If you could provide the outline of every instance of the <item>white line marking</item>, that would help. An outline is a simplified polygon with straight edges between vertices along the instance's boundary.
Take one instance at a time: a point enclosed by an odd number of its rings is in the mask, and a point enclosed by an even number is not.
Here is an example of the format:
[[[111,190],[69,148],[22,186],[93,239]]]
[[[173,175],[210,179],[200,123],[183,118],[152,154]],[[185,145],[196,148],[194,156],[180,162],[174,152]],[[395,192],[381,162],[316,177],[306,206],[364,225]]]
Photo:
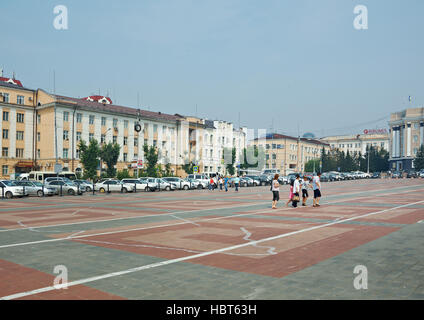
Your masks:
[[[265,246],[260,246],[255,243],[254,240],[250,239],[251,234],[252,235],[249,231],[242,227],[240,228],[243,233],[245,233],[245,238],[244,236],[243,240],[248,241],[254,246],[258,248],[268,248],[267,252],[268,252],[269,255],[274,255],[278,254],[275,251],[275,247]]]
[[[203,209],[188,211],[182,211],[163,214],[159,214],[140,216],[132,216],[120,218],[109,219],[97,220],[85,221],[70,223],[50,225],[38,226],[24,228],[0,230],[0,233],[5,232],[10,232],[24,230],[32,228],[32,229],[56,227],[57,226],[64,226],[95,223],[114,221],[122,220],[139,219],[151,217],[168,216],[178,214],[182,214],[215,210],[218,208],[211,208],[209,209]],[[240,205],[224,207],[218,209],[223,209],[240,208],[253,206],[261,204],[269,204],[269,201],[264,201],[260,202],[257,202],[245,205]],[[361,191],[359,192],[355,192],[335,194],[337,196],[346,196],[351,195],[362,194],[365,192]],[[328,202],[328,204],[333,203],[345,202],[349,200],[361,199],[366,198],[371,196],[362,197],[350,199],[345,199],[342,201],[332,202]],[[422,186],[420,185],[411,185],[413,186],[408,186],[397,188],[395,189],[401,189]],[[377,189],[375,190],[370,190],[370,192],[381,191],[385,189]],[[372,195],[372,197],[376,197],[380,195]],[[94,208],[99,210],[102,208]],[[385,197],[389,194],[384,194]],[[58,209],[61,210],[67,210],[65,209]],[[405,191],[409,193],[409,190]],[[398,192],[392,194],[398,194]],[[42,219],[47,219],[46,217]]]
[[[167,227],[181,225],[189,223],[187,222],[183,222],[179,223],[173,223],[153,226],[128,229],[113,231],[98,233],[84,235],[80,236],[60,238],[45,240],[34,241],[30,242],[1,245],[0,249],[14,247],[29,245],[61,241],[75,239],[85,238],[89,237],[121,233],[136,231]],[[266,213],[278,213],[273,210],[264,211],[246,213],[213,218],[203,219],[198,220],[190,221],[190,223],[197,222],[203,223],[201,222],[213,221],[217,220],[228,219],[236,217],[251,216]],[[323,203],[325,204],[344,203],[345,199],[337,201]],[[280,211],[292,210],[296,210],[296,208],[286,207],[279,210]],[[369,195],[365,197],[360,197],[351,199],[349,200],[364,199],[370,197]],[[321,222],[311,222],[305,224],[318,224]],[[206,210],[216,210],[216,208],[211,209]]]
[[[128,274],[140,271],[177,263],[204,257],[207,256],[234,250],[248,246],[265,242],[275,240],[310,231],[319,229],[349,221],[374,215],[418,204],[424,202],[424,200],[383,210],[378,211],[333,222],[322,225],[299,230],[259,240],[223,248],[189,256],[173,259],[151,264],[116,272],[110,273],[70,282],[65,284],[57,285],[56,287],[50,286],[34,290],[14,294],[7,296],[1,297],[0,300],[10,300],[24,297],[55,290],[67,286],[67,287],[79,285],[105,279]]]
[[[170,216],[175,218],[175,219],[184,221],[186,222],[197,226],[199,227],[201,226],[193,221],[182,218],[174,215],[170,215]]]

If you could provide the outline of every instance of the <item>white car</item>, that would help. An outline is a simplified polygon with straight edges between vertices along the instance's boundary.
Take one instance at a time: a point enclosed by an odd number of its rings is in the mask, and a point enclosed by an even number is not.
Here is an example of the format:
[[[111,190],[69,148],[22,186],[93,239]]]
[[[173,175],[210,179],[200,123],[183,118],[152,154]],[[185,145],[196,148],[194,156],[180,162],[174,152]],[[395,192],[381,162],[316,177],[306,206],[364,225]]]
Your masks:
[[[191,174],[186,178],[191,179],[193,179],[198,181],[202,184],[203,188],[207,188],[209,186],[209,182],[210,180],[207,176],[200,174]]]
[[[174,190],[177,188],[176,184],[168,182],[160,178],[147,178],[148,188],[150,191],[163,190],[169,191]]]
[[[25,187],[25,191],[27,191],[30,196],[32,195],[40,197],[42,197],[45,195],[53,196],[56,192],[57,191],[53,188],[45,186],[41,183],[37,181],[32,181],[22,180],[20,181],[16,181],[15,184],[19,186]]]
[[[147,184],[148,183],[144,180],[140,179],[133,179],[127,178],[128,179],[123,179],[122,178],[121,183],[134,185],[132,186],[137,189],[134,190],[146,190]]]
[[[164,180],[170,183],[171,183],[175,184],[177,189],[184,190],[194,189],[195,187],[195,185],[178,177],[165,177],[161,179]],[[196,186],[197,188],[197,183]]]
[[[0,183],[0,188],[1,196],[10,199],[14,197],[23,197],[28,195],[28,193],[26,189],[24,192],[24,187],[16,185],[13,181],[7,180],[1,180]]]
[[[109,179],[111,180],[107,180],[95,184],[95,191],[98,191],[102,193],[107,192],[116,192],[116,191],[125,193],[129,192],[133,192],[134,188],[134,184],[125,183],[121,183],[121,181],[117,180]]]

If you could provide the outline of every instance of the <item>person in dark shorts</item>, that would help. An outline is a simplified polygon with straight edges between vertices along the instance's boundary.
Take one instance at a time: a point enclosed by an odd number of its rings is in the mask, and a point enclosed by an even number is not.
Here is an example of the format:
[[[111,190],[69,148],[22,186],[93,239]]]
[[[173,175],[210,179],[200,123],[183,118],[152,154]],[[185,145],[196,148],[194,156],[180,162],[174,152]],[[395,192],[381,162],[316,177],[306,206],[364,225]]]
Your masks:
[[[321,190],[320,192],[321,186],[320,179],[321,173],[318,173],[313,179],[313,186],[314,194],[313,207],[318,207],[320,206],[319,202],[321,197]]]
[[[272,209],[277,209],[276,205],[279,200],[279,184],[278,180],[279,176],[277,173],[274,177],[273,182],[272,180],[271,190],[273,194]]]
[[[302,196],[302,206],[306,206],[306,203],[309,196],[308,193],[308,187],[310,187],[310,183],[308,177],[306,176],[304,176],[302,182],[301,180]]]

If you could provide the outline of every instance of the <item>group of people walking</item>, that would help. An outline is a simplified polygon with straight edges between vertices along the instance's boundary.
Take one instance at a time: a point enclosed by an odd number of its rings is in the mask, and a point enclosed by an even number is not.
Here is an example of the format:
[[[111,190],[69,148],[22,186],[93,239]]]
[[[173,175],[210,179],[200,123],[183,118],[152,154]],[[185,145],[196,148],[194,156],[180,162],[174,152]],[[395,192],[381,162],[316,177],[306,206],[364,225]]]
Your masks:
[[[232,178],[232,182],[230,181],[230,177],[226,176],[218,176],[214,177],[210,178],[208,189],[213,191],[214,189],[219,187],[220,191],[222,191],[224,187],[226,192],[228,192],[229,185],[230,183],[234,183],[236,193],[237,191],[238,193],[240,183],[240,179],[239,176]]]
[[[293,207],[297,207],[300,200],[301,195],[302,197],[302,206],[306,206],[307,200],[309,196],[308,192],[308,188],[313,189],[314,195],[313,203],[313,207],[318,207],[320,206],[319,202],[321,197],[321,186],[320,179],[321,173],[319,173],[314,176],[312,180],[312,185],[307,176],[305,176],[301,180],[300,175],[296,175],[295,179],[290,181],[290,191],[289,198],[286,204],[287,208],[291,202]],[[280,188],[279,190],[280,185],[278,180],[280,175],[276,174],[272,182],[271,186],[271,190],[273,194],[272,209],[277,209],[276,205],[280,198],[279,194]]]

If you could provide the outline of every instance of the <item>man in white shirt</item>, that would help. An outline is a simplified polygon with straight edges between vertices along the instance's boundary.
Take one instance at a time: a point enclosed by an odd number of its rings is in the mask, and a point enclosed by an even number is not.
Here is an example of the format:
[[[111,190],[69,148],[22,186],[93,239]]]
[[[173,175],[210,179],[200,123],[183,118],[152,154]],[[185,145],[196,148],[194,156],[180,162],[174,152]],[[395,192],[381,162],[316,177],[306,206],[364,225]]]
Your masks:
[[[294,182],[293,188],[293,192],[294,196],[297,196],[300,200],[300,196],[299,198],[301,188],[300,187],[300,176],[298,175],[296,175],[296,178]],[[293,207],[297,207],[297,205],[298,201],[292,201],[292,205]]]
[[[313,188],[314,192],[313,207],[318,207],[320,206],[319,202],[321,197],[321,193],[320,189],[321,189],[320,179],[321,173],[318,173],[313,179]]]

